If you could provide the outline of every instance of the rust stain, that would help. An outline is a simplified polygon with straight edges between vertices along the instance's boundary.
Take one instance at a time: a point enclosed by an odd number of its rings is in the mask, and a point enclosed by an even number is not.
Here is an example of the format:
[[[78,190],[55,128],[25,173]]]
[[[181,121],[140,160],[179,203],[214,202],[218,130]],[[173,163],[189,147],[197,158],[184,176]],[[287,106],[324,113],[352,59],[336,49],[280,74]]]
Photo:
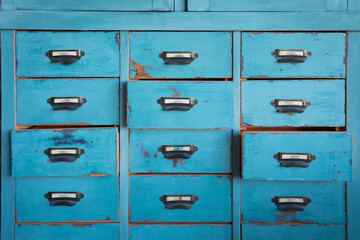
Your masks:
[[[129,105],[127,105],[128,112],[128,116],[130,119],[131,115],[131,106]]]
[[[50,140],[54,141],[54,145],[56,146],[63,145],[72,145],[76,144],[89,145],[89,143],[82,138],[77,139],[73,137],[72,133],[76,130],[52,130],[55,132],[59,132],[64,136],[60,137],[54,137],[50,139]]]
[[[167,88],[171,90],[175,93],[171,96],[174,97],[179,97],[180,96],[180,92],[177,92],[177,91],[175,87],[169,87]]]
[[[177,167],[178,164],[182,165],[186,164],[187,160],[185,159],[175,159],[177,158],[173,159],[173,167]]]
[[[340,173],[339,169],[337,172],[338,176]]]
[[[145,151],[144,151],[143,155],[145,158],[149,158],[149,152]]]
[[[144,151],[143,147],[143,143],[141,143],[141,153],[143,157],[148,158],[149,158],[150,154],[149,156],[149,152],[145,151]]]
[[[154,155],[154,158],[157,158],[158,156],[158,151],[156,151]]]
[[[119,47],[120,45],[120,33],[117,33],[115,37],[115,40]]]
[[[89,175],[87,176],[96,177],[101,177],[110,176],[112,175],[105,174],[101,174],[94,172],[93,172]]]
[[[282,114],[286,114],[288,116],[292,116],[294,115],[290,112],[286,112]]]
[[[338,152],[329,152],[329,154],[338,154]],[[335,165],[334,164],[334,166],[335,166]]]
[[[135,72],[136,74],[135,78],[151,78],[151,76],[147,74],[146,70],[144,69],[147,68],[148,68],[152,70],[156,70],[153,68],[145,65],[141,65],[130,59],[131,64],[133,67],[133,69],[130,69],[130,70]]]
[[[156,173],[153,171],[149,170],[148,173]]]

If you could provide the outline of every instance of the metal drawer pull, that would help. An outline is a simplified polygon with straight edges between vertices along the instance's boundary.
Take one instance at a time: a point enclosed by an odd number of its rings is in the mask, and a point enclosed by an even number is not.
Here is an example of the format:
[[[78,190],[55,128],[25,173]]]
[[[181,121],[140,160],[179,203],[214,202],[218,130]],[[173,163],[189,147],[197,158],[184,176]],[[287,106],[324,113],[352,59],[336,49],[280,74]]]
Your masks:
[[[175,65],[186,65],[190,64],[199,56],[198,53],[192,51],[188,52],[173,52],[165,51],[161,53],[160,52],[159,57],[166,63],[164,64]]]
[[[305,49],[304,50],[294,49],[275,49],[271,54],[276,58],[278,62],[298,63],[302,63],[306,61],[308,57],[309,57],[313,54],[311,52]]]
[[[53,110],[76,110],[82,106],[83,104],[87,102],[86,98],[80,97],[52,97],[47,100],[47,101],[53,108]]]
[[[307,168],[312,161],[316,159],[316,156],[310,153],[285,153],[279,152],[274,155],[274,159],[278,160],[278,163],[279,161],[281,167],[294,167]]]
[[[180,158],[185,159],[189,159],[197,150],[198,152],[198,147],[197,147],[193,145],[163,145],[157,149],[159,150],[157,151],[162,152],[165,158],[170,159]]]
[[[44,197],[49,200],[51,206],[73,206],[77,204],[83,197],[84,199],[84,194],[80,192],[49,192],[45,194]]]
[[[50,59],[52,63],[59,63],[65,65],[69,65],[81,59],[85,54],[85,52],[80,50],[48,50],[50,51],[46,52],[46,56]]]
[[[166,98],[167,97],[162,97],[157,100],[157,103],[161,105],[164,111],[189,111],[192,107],[198,103],[199,102],[195,99],[193,98],[176,98],[172,97]]]
[[[311,105],[311,102],[306,100],[302,100],[284,99],[276,99],[272,101],[271,100],[271,104],[277,111],[278,112],[283,113],[287,112],[296,113],[303,113],[307,107]]]
[[[51,162],[73,162],[77,160],[81,155],[85,153],[85,151],[81,148],[49,148],[44,151],[44,152],[49,158]]]
[[[158,199],[165,204],[165,208],[173,210],[174,209],[190,209],[199,199],[199,197],[195,195],[164,195]]]
[[[277,196],[271,199],[271,201],[277,206],[280,211],[304,211],[305,207],[310,203],[311,203],[311,199],[307,197],[281,197]]]

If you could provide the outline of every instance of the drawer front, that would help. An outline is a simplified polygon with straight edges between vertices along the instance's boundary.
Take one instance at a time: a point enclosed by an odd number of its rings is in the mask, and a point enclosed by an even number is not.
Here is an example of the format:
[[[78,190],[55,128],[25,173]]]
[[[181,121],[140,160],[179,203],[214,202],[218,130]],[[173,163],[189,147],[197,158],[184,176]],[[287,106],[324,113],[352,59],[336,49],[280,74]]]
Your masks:
[[[304,126],[321,126],[340,127],[345,126],[345,80],[325,80],[319,81],[307,80],[293,81],[289,81],[243,81],[241,87],[241,94],[242,126],[255,126],[272,127],[291,126],[295,127]],[[300,101],[283,101],[276,104],[275,99],[282,100],[306,100],[311,106],[299,106]],[[282,106],[288,104],[286,108]],[[304,112],[296,112],[300,110]]]
[[[96,240],[119,240],[119,224],[112,223],[110,224],[86,224],[82,225],[78,224],[66,225],[15,225],[15,240],[37,240],[41,239],[62,240],[76,239],[79,240],[89,240],[87,239]]]
[[[243,163],[242,174],[244,179],[251,180],[296,180],[329,181],[351,181],[352,177],[352,133],[330,132],[294,132],[290,133],[282,132],[273,133],[257,132],[250,132],[243,135]]]
[[[136,226],[129,226],[129,240],[146,240],[161,239],[182,240],[186,239],[189,240],[212,239],[219,239],[228,240],[232,239],[232,229],[231,225],[225,225],[221,226],[217,225],[138,225]]]
[[[13,177],[45,176],[91,176],[117,175],[117,128],[110,128],[108,129],[71,129],[31,130],[13,131],[11,136],[12,174]]]
[[[119,55],[118,32],[16,32],[16,39],[17,77],[119,77]],[[79,50],[84,52],[84,56],[70,64],[69,57],[77,58],[73,55],[81,56],[81,54],[66,50]],[[61,52],[51,53],[49,57],[46,55],[49,50],[56,50]],[[50,6],[47,0],[42,6]],[[65,56],[64,60],[58,61],[60,56]],[[64,0],[60,3],[65,5]]]
[[[130,131],[129,152],[129,171],[141,173],[231,173],[231,149],[232,135],[231,130],[155,130],[133,129]]]
[[[241,196],[246,196],[241,199],[241,203],[243,223],[294,223],[341,224],[345,224],[346,220],[345,207],[345,184],[340,182],[326,183],[328,182],[289,182],[267,181],[242,181],[241,192]],[[304,208],[303,204],[293,204],[294,202],[299,201],[298,197],[306,197],[312,200]],[[287,197],[280,200],[283,202],[288,201],[289,204],[285,203],[277,205],[271,200],[276,197]],[[293,210],[298,206],[303,206],[303,211]],[[285,198],[297,198],[289,200]],[[291,204],[294,206],[289,206]]]
[[[146,82],[138,81],[138,82],[128,82],[128,123],[130,128],[223,128],[232,128],[233,95],[232,82]],[[184,103],[185,111],[177,110],[171,107],[178,103]],[[162,98],[168,103],[175,102],[175,104],[167,104],[163,107],[159,102]],[[196,104],[192,106],[189,102],[189,98],[193,98],[192,103],[196,100]]]
[[[336,240],[345,239],[345,225],[335,225],[331,226],[323,225],[307,225],[303,226],[297,225],[273,225],[269,226],[263,225],[255,225],[243,224],[242,227],[242,239],[245,240],[261,239],[262,240],[287,239],[296,240],[305,240],[303,239],[312,240]]]
[[[53,177],[51,178],[18,178],[16,181],[16,218],[17,222],[73,222],[77,221],[82,222],[98,221],[107,222],[118,222],[119,198],[119,186],[117,177],[87,177],[61,178]],[[52,206],[49,199],[45,198],[45,194],[50,193],[66,193],[79,192],[84,195],[82,199],[73,206]],[[66,195],[67,200],[72,196]],[[52,195],[54,198],[59,196]]]
[[[18,125],[55,124],[82,124],[105,125],[119,125],[119,79],[114,79],[51,79],[47,80],[16,80],[16,109],[17,113],[16,117]],[[80,97],[84,98],[82,100],[78,99]],[[73,107],[78,109],[70,109]]]
[[[135,79],[172,78],[228,78],[232,77],[232,36],[230,32],[137,32],[132,32],[130,35],[130,78]],[[181,61],[173,64],[166,64],[164,63],[173,60],[176,52],[186,52],[179,56]],[[191,51],[198,56],[194,59],[188,55]],[[159,56],[164,52],[171,52],[167,54],[164,53],[163,59]],[[192,58],[193,62],[190,62]]]
[[[130,217],[130,222],[232,222],[231,187],[230,177],[226,176],[129,176],[129,197],[130,207],[129,211]],[[163,203],[160,198],[168,195],[173,196],[173,201],[186,195],[194,195],[199,199],[192,205],[188,200],[183,203],[191,209],[183,209],[173,205],[170,197],[165,199]],[[174,209],[169,208],[174,207]]]
[[[311,78],[315,77],[320,78],[345,78],[346,34],[342,33],[242,33],[242,78],[291,78],[296,77]],[[279,62],[271,53],[277,49],[300,50],[307,50],[312,53],[303,63],[295,63],[288,60],[284,62]],[[282,54],[289,54],[284,52],[279,55],[283,56]],[[284,59],[278,59],[281,61]]]

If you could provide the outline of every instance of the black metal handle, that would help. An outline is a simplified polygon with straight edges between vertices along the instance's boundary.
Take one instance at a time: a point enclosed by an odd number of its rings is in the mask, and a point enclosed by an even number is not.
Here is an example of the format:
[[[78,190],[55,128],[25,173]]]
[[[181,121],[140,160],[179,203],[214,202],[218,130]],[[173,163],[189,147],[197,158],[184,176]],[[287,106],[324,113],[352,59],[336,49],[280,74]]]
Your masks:
[[[49,200],[51,206],[73,206],[77,204],[83,197],[84,199],[84,194],[80,192],[49,192],[45,194],[44,197]]]
[[[165,207],[172,210],[175,209],[190,209],[199,199],[199,197],[195,195],[164,195],[160,197],[159,200],[164,203]]]
[[[85,153],[85,152],[86,151],[81,148],[49,148],[44,151],[44,152],[49,158],[51,162],[73,162],[77,160],[81,155]]]
[[[80,50],[50,50],[46,52],[46,56],[50,59],[52,63],[59,63],[65,65],[69,65],[81,59],[85,54],[85,52]]]
[[[271,199],[271,200],[277,207],[280,211],[304,211],[305,207],[310,203],[311,203],[311,199],[307,197],[289,197],[277,196]]]
[[[159,150],[157,151],[162,152],[163,156],[168,159],[180,158],[185,159],[189,159],[197,150],[198,152],[198,147],[197,147],[193,145],[163,145],[157,149]]]
[[[278,163],[279,161],[281,167],[294,167],[307,168],[312,161],[316,159],[316,156],[310,153],[287,153],[279,152],[274,155],[274,159],[278,160]]]
[[[47,102],[48,103],[52,106],[53,110],[76,110],[82,106],[83,104],[87,102],[86,98],[80,97],[52,97],[48,99]]]
[[[185,51],[175,52],[165,51],[161,53],[160,52],[159,57],[166,63],[164,64],[175,65],[186,65],[190,64],[199,56],[198,53],[191,51],[187,52]]]
[[[311,105],[311,102],[306,100],[285,99],[284,99],[276,99],[272,101],[271,100],[271,105],[278,111],[276,112],[285,113],[283,112],[298,113],[303,113],[307,107]]]
[[[275,49],[271,54],[276,58],[278,62],[297,63],[302,63],[306,61],[308,57],[309,57],[313,54],[311,52],[305,49]]]
[[[192,107],[198,103],[198,102],[196,99],[192,98],[185,98],[167,97],[162,97],[157,100],[157,103],[161,105],[164,111],[189,111]]]

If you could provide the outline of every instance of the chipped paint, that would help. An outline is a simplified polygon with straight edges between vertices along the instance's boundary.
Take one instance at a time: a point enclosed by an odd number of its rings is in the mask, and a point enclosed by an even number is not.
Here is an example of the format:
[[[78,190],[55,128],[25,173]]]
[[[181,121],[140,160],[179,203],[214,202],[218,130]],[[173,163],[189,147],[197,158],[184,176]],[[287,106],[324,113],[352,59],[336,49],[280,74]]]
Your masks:
[[[151,76],[147,73],[145,69],[147,68],[152,70],[156,70],[154,68],[144,65],[139,64],[135,62],[136,61],[130,59],[131,65],[130,71],[132,71],[136,73],[135,79],[136,78],[151,78]]]

